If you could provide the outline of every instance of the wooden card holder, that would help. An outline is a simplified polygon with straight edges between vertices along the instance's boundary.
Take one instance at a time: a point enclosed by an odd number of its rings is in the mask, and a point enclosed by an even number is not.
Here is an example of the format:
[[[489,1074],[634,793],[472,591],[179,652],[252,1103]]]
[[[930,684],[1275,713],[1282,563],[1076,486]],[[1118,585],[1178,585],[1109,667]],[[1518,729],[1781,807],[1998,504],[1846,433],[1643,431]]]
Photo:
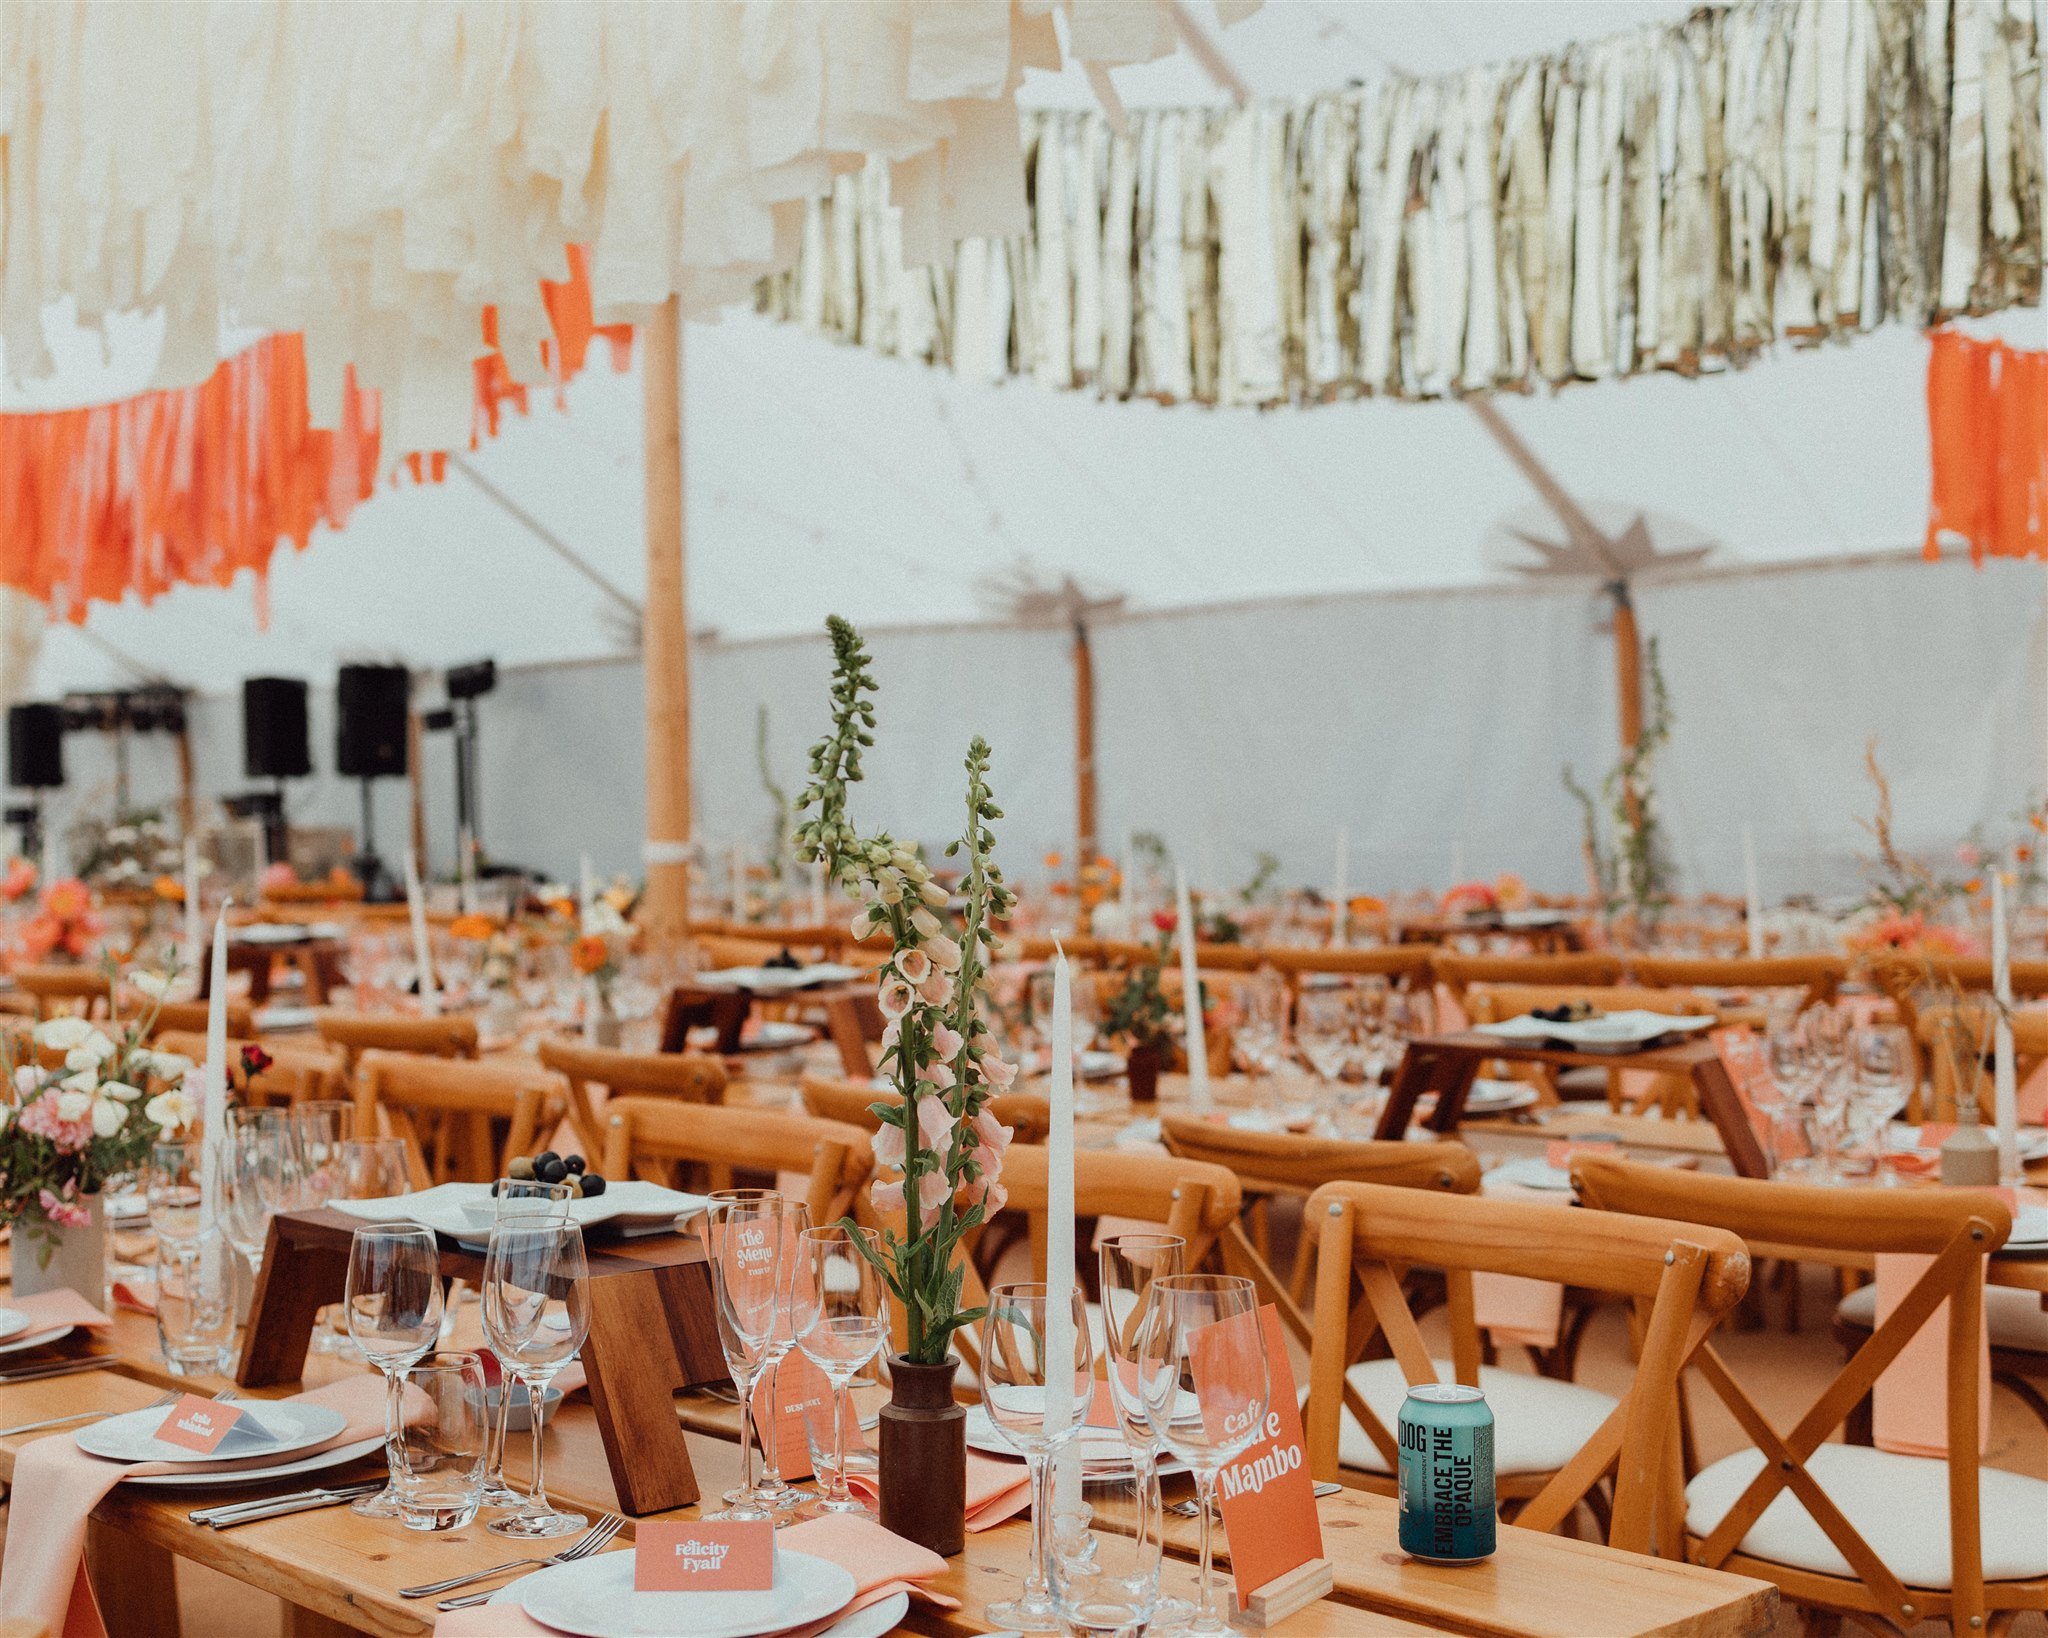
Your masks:
[[[1234,1619],[1234,1624],[1242,1628],[1261,1629],[1276,1625],[1288,1617],[1329,1595],[1334,1587],[1334,1568],[1328,1557],[1318,1557],[1307,1561],[1253,1591]]]
[[[666,1234],[589,1246],[590,1330],[581,1355],[605,1453],[622,1510],[636,1517],[697,1502],[700,1492],[674,1402],[676,1392],[729,1378],[717,1332],[714,1301],[701,1245],[694,1236]],[[315,1318],[323,1306],[344,1300],[350,1237],[365,1220],[328,1208],[273,1217],[235,1380],[251,1388],[300,1380]],[[484,1257],[443,1237],[440,1273],[481,1285]]]

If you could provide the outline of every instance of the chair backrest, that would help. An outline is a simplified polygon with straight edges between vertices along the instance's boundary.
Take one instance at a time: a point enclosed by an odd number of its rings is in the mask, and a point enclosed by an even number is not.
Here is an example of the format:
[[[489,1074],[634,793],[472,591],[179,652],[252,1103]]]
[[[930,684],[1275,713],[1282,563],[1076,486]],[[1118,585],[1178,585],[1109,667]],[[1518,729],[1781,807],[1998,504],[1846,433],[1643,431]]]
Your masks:
[[[1265,1192],[1307,1196],[1326,1182],[1349,1180],[1466,1194],[1477,1191],[1482,1171],[1475,1153],[1458,1141],[1405,1142],[1316,1137],[1306,1134],[1242,1130],[1198,1116],[1170,1113],[1161,1116],[1162,1141],[1172,1154],[1229,1168],[1244,1186]]]
[[[112,987],[108,976],[97,966],[52,964],[17,967],[12,973],[16,986],[34,1001],[36,1017],[40,1020],[60,1011],[77,1011],[88,1017],[106,1017],[111,1009]]]
[[[1748,1286],[1750,1258],[1741,1238],[1725,1230],[1590,1213],[1563,1206],[1338,1181],[1312,1195],[1303,1221],[1320,1235],[1307,1424],[1308,1456],[1316,1478],[1342,1480],[1338,1455],[1342,1412],[1349,1408],[1393,1472],[1399,1465],[1394,1435],[1345,1379],[1345,1372],[1376,1335],[1383,1336],[1409,1385],[1437,1380],[1437,1372],[1407,1303],[1401,1276],[1412,1267],[1442,1270],[1448,1299],[1452,1364],[1458,1381],[1477,1386],[1481,1342],[1473,1309],[1472,1274],[1483,1272],[1539,1279],[1611,1293],[1634,1301],[1639,1327],[1639,1362],[1629,1390],[1595,1434],[1554,1473],[1516,1517],[1519,1525],[1554,1530],[1602,1476],[1615,1474],[1609,1542],[1630,1551],[1680,1557],[1684,1508],[1678,1450],[1677,1382],[1685,1360]]]
[[[1481,982],[1470,985],[1464,992],[1463,1003],[1474,1023],[1497,1022],[1529,1013],[1534,1008],[1584,1003],[1599,1013],[1639,1010],[1675,1015],[1706,1016],[1716,1011],[1711,1000],[1686,990],[1656,989],[1626,985],[1596,986],[1534,985]]]
[[[1828,953],[1769,957],[1678,957],[1639,955],[1629,957],[1629,973],[1638,983],[1655,988],[1682,989],[1802,989],[1799,1009],[1832,1002],[1848,972],[1845,959]]]
[[[588,1156],[600,1153],[605,1142],[600,1101],[591,1094],[592,1084],[605,1088],[610,1096],[655,1095],[701,1104],[722,1103],[729,1081],[723,1061],[716,1056],[698,1053],[633,1053],[592,1047],[553,1036],[542,1041],[537,1055],[544,1066],[564,1076],[568,1091],[569,1117]]]
[[[741,1033],[751,1008],[751,998],[743,991],[705,988],[688,984],[673,987],[665,1004],[659,1050],[666,1054],[680,1054],[688,1050],[689,1031],[701,1027],[710,1027],[718,1033],[714,1049],[721,1053],[738,1051]]]
[[[209,1003],[194,1001],[190,1002],[164,1002],[158,1005],[151,1033],[152,1041],[166,1032],[183,1032],[203,1036],[209,1024]],[[226,1031],[231,1037],[246,1040],[254,1036],[253,1007],[246,1000],[230,999],[225,1006]]]
[[[352,1074],[361,1053],[370,1050],[405,1053],[448,1059],[475,1059],[478,1049],[478,1028],[473,1018],[457,1015],[434,1017],[397,1013],[364,1013],[322,1009],[316,1016],[316,1029],[321,1038],[339,1047]]]
[[[1742,1388],[1711,1343],[1701,1346],[1694,1365],[1765,1458],[1757,1478],[1694,1553],[1697,1563],[1720,1568],[1779,1493],[1788,1489],[1888,1614],[1916,1602],[1804,1465],[1871,1390],[1877,1378],[1944,1300],[1948,1305],[1946,1361],[1950,1531],[1955,1609],[1961,1616],[1983,1610],[1983,1578],[1979,1532],[1978,1384],[1983,1262],[2010,1235],[2011,1211],[1992,1190],[1851,1190],[1698,1174],[1586,1155],[1573,1162],[1573,1180],[1583,1203],[1594,1210],[1677,1220],[1689,1235],[1707,1225],[1753,1238],[1781,1254],[1811,1251],[1918,1254],[1932,1259],[1900,1304],[1872,1333],[1790,1430],[1781,1432]],[[1747,1560],[1745,1573],[1768,1574]]]
[[[885,1026],[876,994],[870,989],[848,991],[830,998],[825,1007],[827,1030],[838,1053],[843,1071],[850,1079],[861,1080],[872,1076],[876,1070],[872,1048],[881,1041]]]
[[[1306,974],[1330,974],[1359,977],[1380,976],[1401,983],[1426,983],[1431,973],[1431,954],[1427,947],[1411,945],[1363,948],[1271,947],[1264,952],[1270,965],[1287,976],[1297,987]]]
[[[1435,979],[1462,1001],[1466,988],[1474,983],[1585,987],[1611,985],[1619,983],[1623,969],[1621,961],[1612,955],[1597,953],[1498,956],[1462,954],[1440,949],[1431,952],[1431,969]]]
[[[506,1160],[534,1153],[549,1139],[566,1110],[566,1091],[559,1077],[551,1072],[372,1049],[360,1054],[354,1073],[357,1132],[404,1138],[416,1188],[449,1181],[487,1182],[503,1176]],[[502,1142],[493,1129],[502,1122]]]
[[[230,1065],[239,1064],[244,1046],[257,1045],[273,1059],[270,1067],[248,1080],[246,1091],[250,1102],[265,1105],[285,1105],[312,1100],[348,1098],[348,1075],[339,1053],[316,1042],[293,1043],[253,1042],[237,1038],[231,1033],[226,1044]],[[150,1043],[153,1050],[181,1055],[198,1064],[205,1061],[207,1045],[203,1031],[167,1030],[156,1035]]]
[[[872,1133],[880,1128],[880,1119],[871,1110],[876,1103],[900,1104],[900,1094],[864,1081],[836,1080],[807,1076],[800,1081],[801,1096],[807,1110],[817,1117],[845,1122]],[[1050,1128],[1050,1102],[1043,1094],[1013,1093],[992,1095],[986,1105],[1000,1123],[1011,1129],[1013,1143],[1043,1144]]]
[[[852,1210],[873,1165],[869,1134],[852,1125],[774,1109],[684,1103],[670,1098],[628,1096],[611,1099],[603,1113],[606,1130],[602,1169],[607,1178],[645,1177],[672,1185],[678,1164],[752,1172],[804,1174],[807,1180],[805,1196],[814,1226],[832,1223]]]
[[[1908,1111],[1911,1118],[1953,1123],[1957,1119],[1959,1062],[1966,1074],[1974,1065],[1978,1108],[1987,1121],[1993,1117],[1992,1094],[1993,1017],[1988,997],[1975,994],[1918,1008],[1914,1030],[1920,1058],[1927,1068],[1928,1105]],[[2048,1014],[2032,1009],[2014,1011],[2010,1016],[2018,1081],[2023,1084],[2048,1053]]]

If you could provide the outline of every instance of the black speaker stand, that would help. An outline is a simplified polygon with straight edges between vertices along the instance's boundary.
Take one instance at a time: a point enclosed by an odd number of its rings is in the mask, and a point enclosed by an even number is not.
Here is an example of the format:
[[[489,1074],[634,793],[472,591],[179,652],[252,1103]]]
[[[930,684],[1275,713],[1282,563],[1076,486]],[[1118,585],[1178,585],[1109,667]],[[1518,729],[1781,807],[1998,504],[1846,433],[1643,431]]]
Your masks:
[[[377,855],[374,836],[373,779],[365,777],[360,780],[361,824],[361,851],[352,861],[353,870],[362,888],[366,903],[389,903],[402,897],[402,893],[388,869]]]

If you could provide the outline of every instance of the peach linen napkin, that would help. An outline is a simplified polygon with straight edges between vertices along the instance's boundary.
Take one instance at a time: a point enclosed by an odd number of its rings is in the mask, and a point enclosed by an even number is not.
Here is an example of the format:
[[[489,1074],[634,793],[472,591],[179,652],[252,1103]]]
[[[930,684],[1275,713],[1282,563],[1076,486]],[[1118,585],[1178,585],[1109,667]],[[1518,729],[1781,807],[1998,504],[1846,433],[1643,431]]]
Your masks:
[[[988,1529],[1029,1508],[1031,1499],[1028,1468],[1022,1461],[993,1456],[969,1448],[966,1454],[966,1528],[970,1533]],[[848,1488],[872,1505],[879,1505],[879,1476],[863,1470],[848,1474]]]
[[[1476,1323],[1498,1341],[1514,1342],[1530,1348],[1552,1348],[1559,1341],[1565,1288],[1557,1283],[1515,1276],[1478,1272],[1471,1276]],[[1525,1200],[1540,1204],[1558,1205],[1570,1197],[1502,1180],[1489,1180],[1483,1191],[1488,1199]]]
[[[818,1518],[784,1528],[777,1533],[777,1546],[829,1560],[847,1570],[855,1578],[855,1596],[845,1607],[819,1622],[787,1630],[776,1638],[814,1638],[848,1615],[902,1592],[942,1609],[958,1608],[958,1601],[921,1584],[946,1571],[945,1559],[895,1534],[864,1515],[838,1515]],[[555,1638],[554,1631],[530,1618],[515,1604],[497,1603],[442,1614],[435,1627],[435,1638]]]
[[[72,1326],[97,1330],[112,1326],[113,1319],[70,1288],[57,1289],[25,1297],[0,1299],[0,1306],[28,1315],[32,1322],[30,1328],[6,1340],[14,1347],[23,1347],[40,1340],[54,1340],[57,1334]]]
[[[1878,1448],[1897,1453],[1945,1460],[1949,1454],[1947,1415],[1947,1346],[1949,1303],[1944,1299],[1879,1377],[1872,1393],[1872,1443]],[[1891,1253],[1876,1256],[1876,1322],[1883,1325],[1935,1258],[1926,1255]],[[1990,1372],[1988,1324],[1980,1328],[1978,1381],[1979,1456],[1988,1448],[1990,1416]],[[1982,1285],[1986,1264],[1979,1258],[1974,1278]]]
[[[61,1432],[28,1443],[17,1455],[13,1484],[16,1505],[10,1509],[4,1552],[0,1552],[0,1620],[21,1621],[56,1638],[105,1638],[105,1629],[82,1565],[88,1515],[118,1482],[131,1475],[219,1471],[218,1465],[163,1462],[124,1463],[91,1456],[77,1445],[72,1432]],[[382,1378],[364,1376],[295,1396],[293,1402],[328,1407],[346,1415],[348,1424],[319,1450],[373,1436],[386,1426],[386,1389]],[[252,1468],[302,1460],[315,1450],[303,1449],[243,1465]],[[424,1396],[410,1389],[409,1416],[427,1409]],[[33,1506],[21,1506],[22,1497],[37,1498]]]

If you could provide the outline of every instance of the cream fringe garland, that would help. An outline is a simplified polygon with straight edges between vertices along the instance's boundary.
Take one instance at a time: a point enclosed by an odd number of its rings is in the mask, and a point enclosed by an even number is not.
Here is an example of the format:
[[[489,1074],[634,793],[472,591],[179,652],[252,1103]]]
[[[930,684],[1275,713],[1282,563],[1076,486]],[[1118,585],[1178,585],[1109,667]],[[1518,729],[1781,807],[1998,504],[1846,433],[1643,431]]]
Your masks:
[[[1778,337],[1808,343],[1897,319],[1914,323],[2039,300],[2042,251],[2042,51],[2031,0],[1759,0],[1540,60],[1241,108],[1139,111],[1120,135],[1100,112],[1023,115],[1032,230],[1016,238],[962,240],[949,265],[906,266],[886,166],[872,163],[809,208],[797,266],[756,286],[761,310],[852,343],[992,381],[1011,373],[1107,396],[1250,404],[1384,392],[1416,397],[1742,363]]]

